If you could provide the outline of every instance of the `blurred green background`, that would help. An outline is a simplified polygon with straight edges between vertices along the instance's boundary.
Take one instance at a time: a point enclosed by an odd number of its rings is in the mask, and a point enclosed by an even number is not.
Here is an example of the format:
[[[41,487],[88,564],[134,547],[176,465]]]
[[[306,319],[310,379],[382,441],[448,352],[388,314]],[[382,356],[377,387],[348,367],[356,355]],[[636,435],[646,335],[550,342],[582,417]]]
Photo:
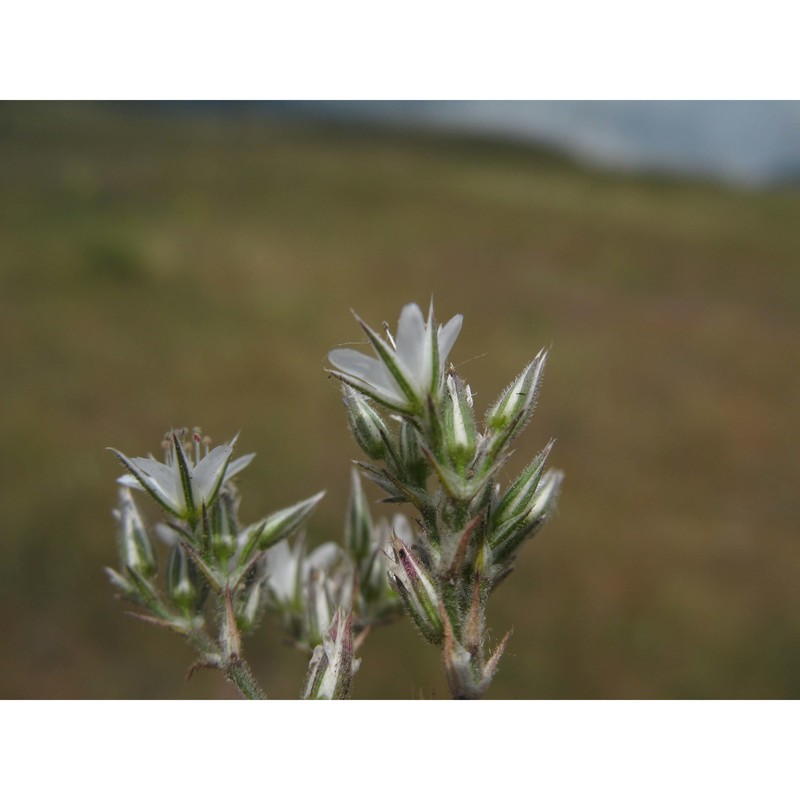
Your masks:
[[[795,189],[734,189],[694,180],[623,175],[588,169],[531,147],[273,117],[241,108],[98,104],[0,104],[0,603],[0,696],[7,698],[189,698],[234,696],[217,673],[183,679],[193,654],[178,638],[125,617],[101,569],[116,560],[111,510],[119,468],[106,446],[134,455],[156,450],[171,425],[199,425],[218,442],[242,430],[238,452],[259,453],[240,481],[247,520],[328,487],[328,495],[308,528],[313,541],[341,538],[350,460],[359,454],[347,431],[337,384],[324,373],[329,348],[361,338],[349,308],[374,324],[396,320],[403,303],[434,298],[440,320],[462,312],[466,323],[451,357],[472,385],[481,411],[543,345],[553,346],[536,418],[520,442],[507,478],[552,436],[558,440],[550,462],[567,472],[559,513],[524,550],[516,572],[489,604],[495,639],[514,626],[509,647],[490,698],[787,698],[800,696],[800,425],[800,193]],[[356,698],[447,696],[437,655],[403,620],[370,636],[353,690]],[[271,696],[297,697],[307,663],[269,622],[247,642],[247,655]]]

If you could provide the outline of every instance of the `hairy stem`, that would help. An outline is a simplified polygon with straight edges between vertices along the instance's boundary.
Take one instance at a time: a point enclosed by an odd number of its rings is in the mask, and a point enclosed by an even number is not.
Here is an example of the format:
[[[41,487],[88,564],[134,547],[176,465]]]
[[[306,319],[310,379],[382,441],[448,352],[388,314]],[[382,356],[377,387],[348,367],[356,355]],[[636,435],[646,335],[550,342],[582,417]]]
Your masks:
[[[257,683],[249,667],[245,661],[240,658],[232,659],[221,668],[227,679],[235,685],[244,699],[253,700],[266,700],[267,696]]]

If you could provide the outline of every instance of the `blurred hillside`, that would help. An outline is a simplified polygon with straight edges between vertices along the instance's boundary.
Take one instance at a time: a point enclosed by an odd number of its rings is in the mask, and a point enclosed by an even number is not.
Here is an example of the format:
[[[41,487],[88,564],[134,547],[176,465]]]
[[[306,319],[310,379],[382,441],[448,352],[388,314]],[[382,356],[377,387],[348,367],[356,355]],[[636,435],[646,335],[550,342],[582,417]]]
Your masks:
[[[800,103],[793,101],[373,101],[327,102],[284,103],[287,112],[328,119],[347,119],[388,126],[480,136],[546,146],[589,164],[630,171],[700,176],[739,186],[797,185],[800,178]]]
[[[156,105],[4,104],[0,106],[0,456],[3,526],[0,535],[0,697],[230,697],[232,693],[215,673],[183,679],[193,654],[179,640],[125,617],[101,570],[115,561],[112,508],[118,468],[106,445],[133,455],[154,451],[170,425],[198,424],[218,442],[241,430],[239,451],[259,454],[241,479],[244,518],[254,518],[327,486],[329,494],[309,526],[314,540],[341,537],[350,460],[358,454],[348,435],[338,388],[323,372],[329,348],[361,338],[349,308],[373,323],[395,321],[403,302],[434,299],[441,319],[462,311],[466,323],[452,354],[484,408],[542,345],[553,345],[539,407],[506,478],[553,435],[558,441],[550,460],[567,473],[560,513],[523,552],[517,571],[495,594],[492,628],[497,639],[512,625],[515,631],[490,697],[663,698],[800,697],[800,517],[797,408],[800,397],[800,192],[728,190],[709,184],[591,171],[530,148],[279,120],[221,106],[177,114]],[[358,698],[445,696],[437,655],[404,620],[369,637],[353,692]],[[306,661],[268,624],[246,643],[256,672],[272,696],[295,697],[302,682]]]

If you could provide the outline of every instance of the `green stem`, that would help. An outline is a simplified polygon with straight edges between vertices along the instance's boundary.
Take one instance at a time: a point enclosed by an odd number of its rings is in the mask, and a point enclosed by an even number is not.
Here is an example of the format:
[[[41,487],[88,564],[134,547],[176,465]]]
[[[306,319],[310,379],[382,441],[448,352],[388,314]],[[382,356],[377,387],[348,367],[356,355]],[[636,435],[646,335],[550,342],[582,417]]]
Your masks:
[[[268,695],[260,688],[247,663],[239,656],[220,663],[220,657],[219,650],[205,632],[200,630],[193,630],[185,636],[203,657],[208,658],[209,666],[214,665],[224,674],[226,678],[234,684],[245,699],[256,700],[266,700]]]
[[[460,613],[457,586],[446,577],[439,579],[439,585],[445,611],[447,614],[453,631],[457,638],[461,635],[462,621],[460,617]]]
[[[227,678],[236,686],[243,697],[249,700],[266,700],[267,696],[257,683],[249,667],[245,661],[240,658],[236,658],[228,662],[222,669]]]

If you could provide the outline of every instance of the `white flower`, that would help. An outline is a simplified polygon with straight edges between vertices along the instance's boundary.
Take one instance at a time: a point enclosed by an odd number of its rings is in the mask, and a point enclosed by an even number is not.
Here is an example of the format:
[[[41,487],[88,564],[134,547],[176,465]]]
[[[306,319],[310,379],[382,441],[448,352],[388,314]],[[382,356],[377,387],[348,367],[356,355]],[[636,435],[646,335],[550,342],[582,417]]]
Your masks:
[[[389,344],[357,317],[378,357],[373,358],[351,349],[334,349],[327,356],[334,367],[333,374],[349,385],[390,408],[407,413],[421,413],[428,395],[438,395],[442,387],[442,367],[460,331],[463,319],[462,315],[456,315],[443,326],[434,325],[432,303],[426,323],[418,304],[408,304],[402,310],[395,339]]]
[[[312,570],[323,572],[329,572],[341,558],[341,549],[336,543],[328,542],[318,547],[306,556],[305,540],[301,538],[291,547],[285,539],[280,541],[266,552],[267,585],[278,604],[290,606],[301,597],[302,588],[308,580]]]
[[[201,456],[199,432],[192,435],[192,446],[186,446],[178,432],[172,431],[167,437],[165,462],[161,462],[151,456],[130,458],[109,447],[131,474],[120,477],[119,482],[125,486],[144,489],[161,505],[174,516],[196,522],[203,506],[209,507],[215,499],[222,483],[242,471],[253,460],[255,453],[230,461],[237,436],[227,444],[210,449],[205,444],[205,454]]]

